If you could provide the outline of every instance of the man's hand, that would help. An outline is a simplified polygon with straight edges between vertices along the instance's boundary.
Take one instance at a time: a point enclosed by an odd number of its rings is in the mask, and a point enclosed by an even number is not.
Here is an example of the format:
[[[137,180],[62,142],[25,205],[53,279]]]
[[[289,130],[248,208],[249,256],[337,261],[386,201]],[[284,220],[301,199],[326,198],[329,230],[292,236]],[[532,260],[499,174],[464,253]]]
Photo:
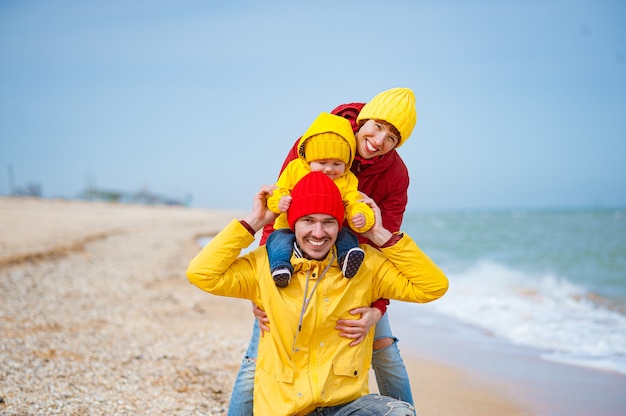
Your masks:
[[[273,222],[276,218],[278,214],[275,214],[267,208],[267,198],[272,195],[273,190],[277,188],[275,185],[263,185],[257,194],[255,195],[253,203],[253,208],[251,213],[243,219],[248,225],[250,225],[255,232],[263,228],[267,224]]]
[[[264,310],[259,307],[254,303],[253,302],[252,307],[253,313],[259,324],[259,326],[261,330],[261,336],[263,337],[265,332],[270,332],[269,324],[269,320],[267,317],[267,315]]]
[[[375,223],[368,231],[361,234],[364,237],[370,240],[374,245],[381,246],[387,242],[393,235],[392,233],[383,227],[381,211],[373,199],[369,198],[368,196],[361,192],[363,198],[361,201],[367,204],[373,211],[375,215]]]
[[[350,314],[355,315],[361,315],[360,319],[339,319],[335,328],[340,331],[339,336],[346,338],[353,339],[354,341],[350,343],[350,346],[355,346],[361,343],[365,338],[369,332],[370,328],[374,325],[381,319],[382,315],[381,311],[377,308],[365,307],[360,307],[350,311]]]

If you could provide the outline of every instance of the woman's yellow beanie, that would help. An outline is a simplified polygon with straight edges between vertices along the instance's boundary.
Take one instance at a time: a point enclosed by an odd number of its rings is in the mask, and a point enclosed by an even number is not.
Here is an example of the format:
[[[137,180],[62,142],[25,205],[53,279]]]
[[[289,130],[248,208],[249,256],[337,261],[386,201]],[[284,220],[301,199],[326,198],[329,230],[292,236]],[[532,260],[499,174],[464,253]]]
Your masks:
[[[394,88],[383,92],[377,95],[364,106],[357,117],[357,123],[363,120],[373,119],[385,121],[393,125],[399,132],[401,136],[396,148],[401,146],[408,138],[411,134],[417,120],[417,116],[415,106],[415,97],[413,91],[407,88]]]

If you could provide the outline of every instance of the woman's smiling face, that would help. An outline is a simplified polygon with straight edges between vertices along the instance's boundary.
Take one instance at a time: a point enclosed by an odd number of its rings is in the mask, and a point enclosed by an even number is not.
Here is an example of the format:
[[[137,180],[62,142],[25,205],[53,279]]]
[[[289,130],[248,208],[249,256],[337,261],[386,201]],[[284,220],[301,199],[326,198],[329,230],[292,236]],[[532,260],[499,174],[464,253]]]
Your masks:
[[[400,138],[392,132],[392,128],[385,123],[373,119],[369,119],[363,124],[355,135],[357,144],[357,151],[360,156],[365,159],[370,159],[377,156],[383,155],[394,149],[399,142]]]

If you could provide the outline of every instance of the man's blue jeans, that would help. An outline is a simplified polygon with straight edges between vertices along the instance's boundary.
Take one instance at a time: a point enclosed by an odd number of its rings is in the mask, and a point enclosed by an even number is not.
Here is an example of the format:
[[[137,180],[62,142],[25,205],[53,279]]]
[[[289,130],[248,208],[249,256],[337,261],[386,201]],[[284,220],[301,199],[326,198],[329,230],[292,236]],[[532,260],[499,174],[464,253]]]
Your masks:
[[[375,328],[375,340],[383,338],[390,338],[394,340],[392,346],[373,352],[372,364],[375,374],[379,391],[381,395],[400,400],[414,405],[408,374],[402,360],[398,346],[398,339],[392,335],[387,313],[385,314],[377,324]],[[253,399],[254,377],[260,332],[257,320],[255,318],[251,339],[233,387],[228,414],[230,416],[244,416],[253,414]],[[318,413],[322,415],[334,415],[335,413]],[[338,415],[348,415],[353,413],[336,413]],[[403,415],[412,413],[398,413]],[[368,413],[357,413],[365,415]]]
[[[332,407],[318,408],[307,416],[378,416],[382,415],[399,416],[415,416],[415,409],[411,404],[388,397],[375,394],[371,394],[362,397],[347,404]]]
[[[409,377],[398,346],[398,340],[392,333],[387,313],[376,323],[374,341],[388,337],[393,340],[393,344],[382,349],[373,351],[372,363],[379,391],[381,395],[391,397],[414,405],[410,384]]]

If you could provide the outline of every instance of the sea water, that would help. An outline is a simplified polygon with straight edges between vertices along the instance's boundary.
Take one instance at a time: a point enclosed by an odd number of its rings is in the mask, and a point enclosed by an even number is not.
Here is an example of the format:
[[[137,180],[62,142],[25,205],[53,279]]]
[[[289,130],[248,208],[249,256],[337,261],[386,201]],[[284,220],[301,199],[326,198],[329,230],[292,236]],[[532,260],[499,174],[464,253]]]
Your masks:
[[[450,282],[449,292],[442,298],[427,305],[412,305],[394,301],[393,308],[412,316],[416,325],[429,324],[419,312],[439,314],[461,323],[479,328],[495,340],[537,349],[543,359],[569,364],[591,367],[626,374],[626,209],[600,210],[520,210],[441,212],[406,212],[402,227],[445,272]],[[432,319],[430,324],[437,325],[437,320]]]

